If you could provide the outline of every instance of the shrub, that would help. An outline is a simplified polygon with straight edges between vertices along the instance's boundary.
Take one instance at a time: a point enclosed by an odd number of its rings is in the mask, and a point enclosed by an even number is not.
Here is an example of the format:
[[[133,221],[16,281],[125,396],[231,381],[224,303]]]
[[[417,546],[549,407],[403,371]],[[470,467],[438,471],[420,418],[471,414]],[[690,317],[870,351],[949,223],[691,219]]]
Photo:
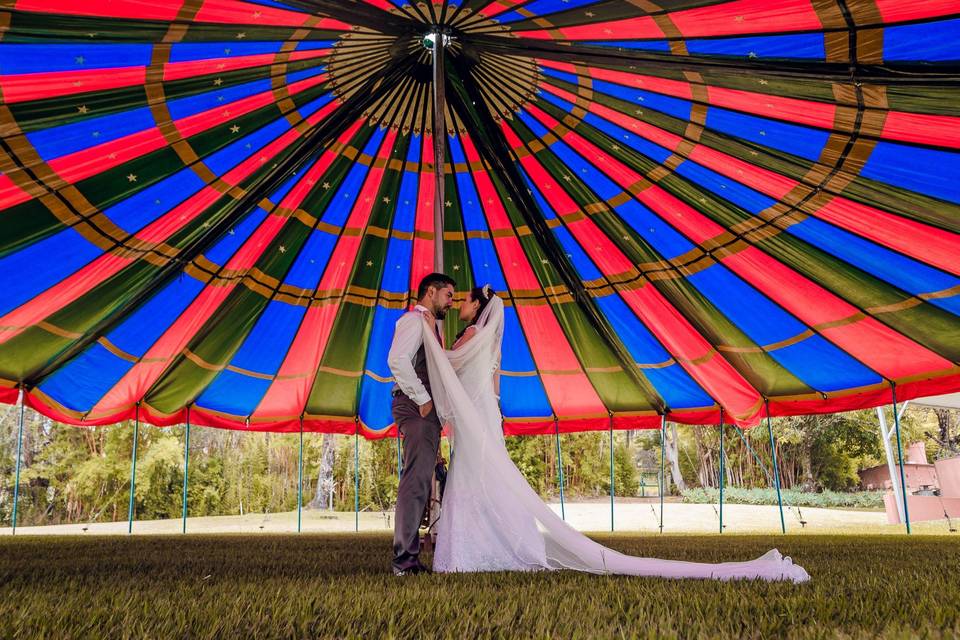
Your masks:
[[[806,507],[882,509],[884,491],[843,492],[825,491],[819,493],[805,492],[794,490],[781,490],[784,505]],[[777,505],[777,491],[771,488],[759,489],[745,489],[732,487],[724,490],[724,501],[733,504]],[[696,488],[687,490],[682,493],[684,503],[714,503],[719,501],[719,490],[714,488]]]

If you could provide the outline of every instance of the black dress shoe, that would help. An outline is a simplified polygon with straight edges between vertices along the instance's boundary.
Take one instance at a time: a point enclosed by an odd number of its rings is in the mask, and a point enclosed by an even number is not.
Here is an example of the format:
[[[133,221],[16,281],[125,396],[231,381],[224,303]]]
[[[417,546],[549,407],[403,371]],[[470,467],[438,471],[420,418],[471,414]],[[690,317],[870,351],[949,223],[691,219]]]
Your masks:
[[[400,569],[396,567],[393,567],[393,574],[399,577],[411,575],[430,574],[433,572],[423,564],[418,564],[404,569]]]

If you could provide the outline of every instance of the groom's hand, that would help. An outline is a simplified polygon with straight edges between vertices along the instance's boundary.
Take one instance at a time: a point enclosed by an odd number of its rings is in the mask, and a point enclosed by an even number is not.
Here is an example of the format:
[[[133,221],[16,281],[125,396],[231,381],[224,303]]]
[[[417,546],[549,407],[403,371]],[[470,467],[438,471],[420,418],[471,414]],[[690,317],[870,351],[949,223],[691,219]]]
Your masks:
[[[422,418],[426,418],[433,409],[433,404],[432,399],[426,403],[419,406],[419,412]]]

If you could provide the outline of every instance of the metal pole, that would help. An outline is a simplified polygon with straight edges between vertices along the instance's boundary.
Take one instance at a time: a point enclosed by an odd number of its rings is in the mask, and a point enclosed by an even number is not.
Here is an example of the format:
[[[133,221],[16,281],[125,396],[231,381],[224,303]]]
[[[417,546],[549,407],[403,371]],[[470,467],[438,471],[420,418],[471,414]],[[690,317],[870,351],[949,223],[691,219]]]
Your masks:
[[[891,383],[893,408],[894,424],[897,445],[899,468],[901,489],[901,493],[903,504],[903,511],[907,534],[911,534],[911,527],[908,509],[907,490],[905,482],[905,475],[903,463],[903,458],[900,429],[900,416],[897,410],[897,404],[895,384]]]
[[[434,230],[435,238],[434,257],[435,271],[441,272],[444,270],[443,249],[445,192],[445,150],[446,138],[444,51],[446,35],[436,31],[433,43],[432,76],[433,84],[433,133],[435,176],[434,217]]]
[[[667,445],[666,440],[666,413],[661,415],[661,445],[660,468],[660,486],[659,490],[660,496],[660,515],[659,530],[661,534],[663,530],[664,508],[665,471],[664,460],[664,452]]]
[[[609,445],[610,467],[610,529],[613,533],[615,527],[614,512],[615,478],[614,472],[615,468],[614,463],[614,448],[613,417],[612,412],[609,415]]]
[[[139,425],[139,416],[140,402],[137,401],[135,411],[135,425],[131,461],[130,490],[128,509],[128,534],[132,534],[132,526],[135,503],[135,491],[136,469],[138,441]]]
[[[885,412],[883,407],[876,408],[880,430],[881,438],[886,458],[891,486],[898,515],[901,521],[905,521],[903,510],[903,501],[901,491],[901,486],[895,480],[897,474],[893,454],[892,446],[890,441],[893,434],[887,424]]]
[[[723,410],[721,406],[720,413],[720,422],[719,426],[720,432],[720,455],[719,468],[720,472],[719,477],[719,530],[722,535],[724,529],[723,520],[723,502],[724,496],[725,474],[724,449],[724,433]]]
[[[558,419],[554,417],[556,444],[559,485],[561,512],[562,519],[565,520],[564,482],[562,459],[562,455],[559,434]]]
[[[355,510],[355,531],[359,532],[359,420],[357,416],[355,419],[355,449],[354,470]]]
[[[786,532],[780,481],[780,475],[774,437],[769,409],[769,402],[766,400],[766,414],[768,431],[772,454],[773,475],[774,483],[777,495],[782,534]]]
[[[22,455],[22,447],[24,420],[24,391],[21,385],[18,395],[19,414],[18,423],[18,436],[14,492],[12,519],[12,534],[15,535],[17,525],[20,475]]]
[[[187,406],[186,417],[185,439],[184,456],[184,478],[182,496],[182,533],[186,534],[188,506],[187,492],[188,484],[189,445],[190,437],[190,408]]]
[[[299,446],[298,469],[298,484],[297,507],[297,532],[300,533],[302,529],[302,502],[303,480],[303,416],[301,415],[299,419]]]

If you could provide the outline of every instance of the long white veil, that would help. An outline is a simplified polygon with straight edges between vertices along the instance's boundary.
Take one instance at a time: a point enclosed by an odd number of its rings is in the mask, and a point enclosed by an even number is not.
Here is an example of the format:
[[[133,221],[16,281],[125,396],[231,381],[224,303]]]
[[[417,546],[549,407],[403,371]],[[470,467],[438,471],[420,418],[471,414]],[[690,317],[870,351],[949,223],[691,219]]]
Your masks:
[[[588,572],[684,578],[755,578],[801,582],[809,579],[808,573],[774,550],[753,561],[716,564],[697,563],[628,556],[602,546],[570,527],[539,498],[509,457],[503,437],[500,412],[492,378],[499,367],[504,324],[503,301],[495,295],[487,305],[477,323],[475,335],[460,348],[445,352],[433,336],[433,329],[424,322],[424,341],[433,399],[442,423],[448,424],[455,448],[443,501],[434,569],[442,571],[569,569]]]

